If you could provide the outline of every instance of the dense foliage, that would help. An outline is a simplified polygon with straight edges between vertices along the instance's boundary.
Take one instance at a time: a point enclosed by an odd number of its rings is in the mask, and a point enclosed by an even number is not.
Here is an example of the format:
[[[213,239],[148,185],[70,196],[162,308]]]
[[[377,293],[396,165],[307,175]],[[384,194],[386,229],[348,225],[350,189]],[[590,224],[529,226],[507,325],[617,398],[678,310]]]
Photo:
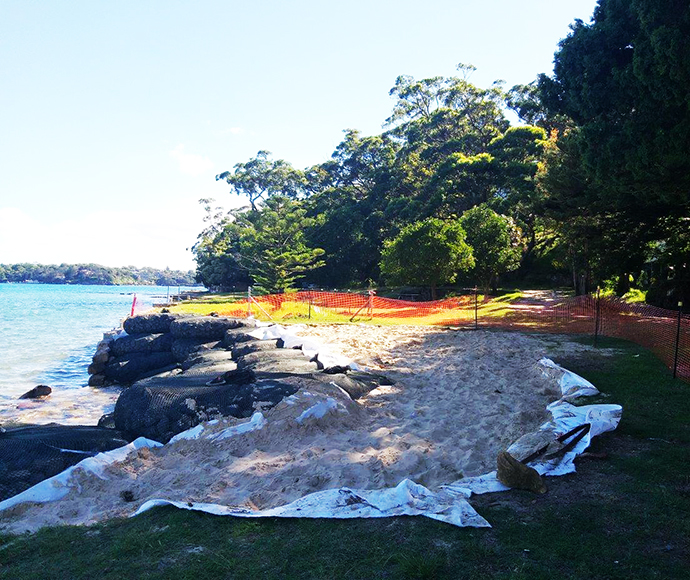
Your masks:
[[[650,0],[600,0],[590,24],[577,20],[555,56],[554,74],[507,90],[498,81],[486,89],[471,83],[472,65],[459,64],[457,76],[420,79],[400,75],[389,93],[395,102],[381,134],[368,137],[349,129],[328,162],[300,170],[262,150],[252,159],[216,176],[249,201],[249,207],[228,214],[209,212],[208,224],[195,245],[198,280],[216,287],[242,286],[254,282],[266,287],[287,289],[302,285],[342,288],[384,283],[414,285],[459,282],[487,287],[508,280],[527,284],[572,285],[577,293],[589,292],[598,285],[613,287],[622,295],[633,285],[648,291],[657,304],[671,305],[690,288],[688,245],[690,226],[690,8],[686,2]],[[400,234],[430,218],[463,224],[476,263],[472,271],[417,276],[411,263],[393,266],[392,253]],[[299,240],[273,256],[267,251],[277,219],[300,233]],[[525,123],[511,126],[506,111],[511,110]],[[269,217],[280,205],[281,217]],[[408,261],[422,259],[409,251]]]
[[[461,225],[456,221],[445,221],[435,218],[428,218],[407,226],[393,239],[386,242],[382,251],[381,272],[384,280],[390,285],[417,285],[430,287],[432,300],[436,298],[436,287],[443,285],[452,284],[460,273],[474,267],[475,261],[472,254],[472,249],[465,241],[466,235]]]
[[[95,264],[72,264],[46,265],[25,263],[6,265],[0,263],[0,282],[11,282],[18,283],[30,281],[42,283],[55,284],[121,285],[190,285],[195,284],[195,276],[193,271],[174,271],[169,269],[161,270],[146,267],[138,268],[132,266],[119,268],[107,267]]]

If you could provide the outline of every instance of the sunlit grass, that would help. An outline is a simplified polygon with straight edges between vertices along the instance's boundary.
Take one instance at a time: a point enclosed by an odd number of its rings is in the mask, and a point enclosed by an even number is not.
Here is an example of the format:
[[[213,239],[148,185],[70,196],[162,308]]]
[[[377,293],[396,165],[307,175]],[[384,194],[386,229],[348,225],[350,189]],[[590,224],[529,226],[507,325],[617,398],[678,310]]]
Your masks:
[[[435,304],[406,302],[394,303],[384,308],[380,307],[330,306],[310,305],[307,299],[302,300],[290,298],[282,300],[271,298],[258,297],[248,306],[246,299],[234,295],[212,295],[167,307],[171,312],[204,315],[214,314],[220,316],[246,317],[250,314],[259,320],[289,323],[301,322],[334,324],[355,322],[382,325],[455,325],[473,323],[475,315],[475,301],[473,296],[464,296]],[[476,307],[477,317],[496,319],[510,314],[512,303],[522,297],[521,291],[490,299],[481,294],[477,296]]]

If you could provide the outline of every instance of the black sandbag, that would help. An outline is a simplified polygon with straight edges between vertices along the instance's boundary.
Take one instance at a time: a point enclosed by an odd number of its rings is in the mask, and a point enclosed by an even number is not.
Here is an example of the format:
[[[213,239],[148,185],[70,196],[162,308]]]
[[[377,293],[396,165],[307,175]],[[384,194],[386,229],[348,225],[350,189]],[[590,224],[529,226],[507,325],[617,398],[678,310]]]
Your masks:
[[[229,348],[233,348],[236,344],[248,342],[248,341],[255,342],[262,342],[257,339],[253,337],[248,334],[246,329],[240,328],[227,330],[224,335],[222,343],[224,347]]]
[[[202,387],[211,384],[223,382],[218,378],[228,372],[236,371],[237,366],[235,362],[228,359],[223,362],[216,362],[204,363],[196,365],[183,371],[169,372],[158,374],[138,380],[131,386],[145,386],[175,388],[194,387]]]
[[[276,340],[255,340],[247,342],[235,344],[232,348],[232,358],[236,360],[248,354],[261,351],[274,350],[278,348]]]
[[[275,373],[308,374],[317,371],[316,364],[311,362],[305,357],[301,351],[281,349],[280,350],[262,351],[251,353],[239,358],[237,361],[238,368],[245,369],[250,369],[256,373],[266,372]]]
[[[353,400],[356,400],[382,385],[392,385],[393,383],[383,375],[358,371],[353,371],[346,374],[342,373],[328,374],[321,372],[312,374],[312,378],[326,384],[336,385],[346,391]]]
[[[122,384],[131,384],[146,374],[151,372],[168,366],[176,362],[171,352],[160,352],[147,354],[141,353],[135,353],[121,357],[117,357],[107,364],[104,373],[105,377],[110,381]]]
[[[141,334],[125,335],[118,338],[113,341],[110,346],[111,353],[115,356],[121,356],[132,353],[146,353],[170,351],[172,346],[173,340],[172,336],[168,333],[160,333],[156,334]]]
[[[165,333],[170,332],[170,326],[173,321],[189,315],[172,314],[168,313],[151,313],[129,317],[123,322],[123,327],[126,332],[131,335]]]
[[[266,362],[293,360],[296,361],[310,363],[309,359],[303,354],[301,350],[283,349],[270,349],[266,350],[261,350],[249,353],[235,359],[240,367],[245,367]],[[312,368],[317,369],[314,363]]]
[[[57,474],[88,457],[126,445],[128,441],[118,431],[92,426],[45,425],[20,427],[0,432],[0,501],[13,496],[44,480]]]
[[[218,347],[221,343],[217,341],[207,342],[203,339],[192,339],[183,338],[179,339],[174,339],[172,344],[171,351],[173,355],[178,362],[182,362],[188,359],[191,354],[207,351]]]
[[[180,319],[172,322],[170,326],[170,332],[176,338],[201,339],[209,342],[223,339],[227,330],[244,327],[244,322],[237,319],[224,317],[195,317]]]
[[[296,386],[276,381],[259,381],[255,383],[240,385],[225,385],[173,388],[135,385],[124,391],[117,401],[114,413],[115,426],[131,438],[143,436],[166,443],[175,435],[213,417],[220,416],[249,417],[253,412],[255,402],[260,401],[275,405],[284,397],[293,394],[298,390]]]
[[[198,365],[223,364],[233,361],[231,352],[224,349],[214,349],[201,351],[190,354],[186,360],[182,364],[182,369],[186,371],[191,368]]]

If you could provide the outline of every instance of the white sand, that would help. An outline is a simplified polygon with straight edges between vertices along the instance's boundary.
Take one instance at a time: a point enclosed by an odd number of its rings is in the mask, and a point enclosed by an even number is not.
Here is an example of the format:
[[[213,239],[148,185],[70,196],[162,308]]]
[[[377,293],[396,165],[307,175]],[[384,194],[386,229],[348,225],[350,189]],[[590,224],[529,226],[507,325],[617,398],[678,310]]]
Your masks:
[[[107,481],[82,472],[77,478],[79,486],[60,501],[47,504],[23,504],[0,514],[0,530],[19,532],[57,524],[83,524],[132,513],[148,499],[159,498],[189,502],[205,502],[264,509],[286,504],[311,492],[343,486],[372,489],[394,486],[407,477],[434,490],[461,477],[482,474],[495,468],[496,455],[523,434],[534,430],[548,418],[545,405],[561,396],[555,381],[543,374],[536,362],[544,356],[557,357],[559,352],[587,349],[562,337],[486,331],[464,332],[419,327],[342,325],[295,328],[300,334],[314,336],[346,355],[394,380],[396,386],[379,388],[355,403],[340,389],[298,379],[302,390],[266,413],[267,424],[263,429],[219,441],[204,438],[174,443],[158,449],[144,449],[106,470]],[[316,404],[327,402],[327,415],[296,420]],[[230,419],[206,427],[206,435],[245,421]],[[126,503],[119,495],[126,490],[132,492],[136,501]]]

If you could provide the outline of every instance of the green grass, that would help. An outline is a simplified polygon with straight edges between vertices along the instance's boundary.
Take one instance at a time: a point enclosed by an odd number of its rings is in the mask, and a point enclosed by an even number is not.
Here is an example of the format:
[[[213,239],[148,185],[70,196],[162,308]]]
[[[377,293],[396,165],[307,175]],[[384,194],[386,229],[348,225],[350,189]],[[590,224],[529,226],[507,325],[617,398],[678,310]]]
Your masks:
[[[625,412],[618,431],[596,439],[595,450],[608,452],[608,460],[581,460],[577,474],[547,480],[549,493],[537,496],[524,491],[485,495],[472,500],[478,511],[492,523],[493,529],[460,529],[424,518],[401,518],[341,521],[316,520],[238,519],[159,508],[132,519],[115,521],[87,528],[48,528],[33,535],[0,537],[0,578],[16,580],[53,579],[256,579],[451,579],[462,578],[523,579],[686,579],[690,554],[690,427],[690,384],[672,380],[669,371],[652,354],[630,343],[604,338],[599,345],[620,350],[616,356],[593,353],[556,361],[589,379],[608,395],[600,401],[622,403]]]

